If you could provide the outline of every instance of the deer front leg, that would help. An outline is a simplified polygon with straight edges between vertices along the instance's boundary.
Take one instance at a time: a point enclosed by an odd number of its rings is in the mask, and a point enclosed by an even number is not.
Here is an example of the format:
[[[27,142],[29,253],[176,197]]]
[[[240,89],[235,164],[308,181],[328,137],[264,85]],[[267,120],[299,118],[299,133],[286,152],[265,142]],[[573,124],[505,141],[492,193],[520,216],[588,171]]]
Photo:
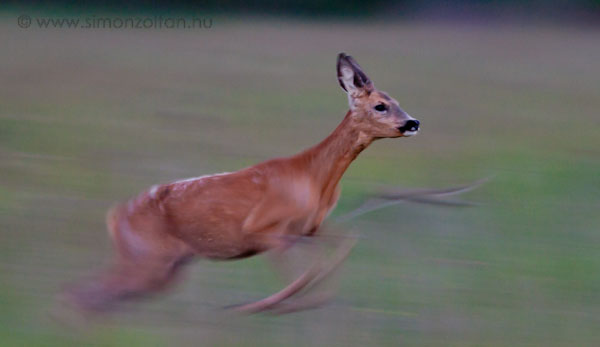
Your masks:
[[[294,312],[318,307],[329,301],[335,294],[337,288],[322,288],[316,293],[314,288],[318,286],[325,280],[331,278],[343,263],[355,245],[357,240],[356,236],[350,235],[326,235],[322,238],[328,238],[322,243],[327,243],[334,248],[329,257],[322,257],[319,271],[312,279],[302,290],[303,293],[299,293],[300,297],[287,301],[283,301],[271,308],[271,312],[278,314],[285,314]]]
[[[352,237],[342,237],[335,247],[331,256],[327,258],[324,251],[319,252],[316,256],[310,267],[306,270],[296,279],[283,289],[276,293],[264,299],[254,302],[237,306],[234,308],[238,311],[246,313],[255,313],[273,309],[275,313],[287,313],[301,310],[319,305],[328,300],[333,294],[333,292],[318,297],[310,296],[299,299],[290,304],[286,304],[285,300],[320,283],[341,265],[350,252],[356,242],[356,238]],[[280,259],[284,255],[280,253],[273,259]],[[313,245],[318,246],[313,241]],[[283,252],[289,252],[288,249]]]

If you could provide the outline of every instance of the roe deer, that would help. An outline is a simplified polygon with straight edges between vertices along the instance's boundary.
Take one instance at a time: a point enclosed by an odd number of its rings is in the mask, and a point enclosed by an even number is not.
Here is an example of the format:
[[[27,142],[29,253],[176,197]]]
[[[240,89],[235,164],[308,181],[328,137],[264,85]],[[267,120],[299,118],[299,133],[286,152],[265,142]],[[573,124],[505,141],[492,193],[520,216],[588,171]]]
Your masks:
[[[294,238],[315,235],[327,215],[334,207],[340,195],[338,184],[344,172],[361,151],[376,139],[409,136],[418,133],[419,123],[400,108],[398,102],[383,92],[376,89],[371,81],[351,56],[341,53],[337,57],[337,75],[339,83],[347,94],[350,108],[340,125],[322,142],[294,156],[274,159],[234,172],[192,178],[154,186],[128,202],[114,207],[107,215],[108,230],[117,250],[117,256],[113,266],[104,274],[69,291],[68,296],[79,308],[89,311],[101,311],[111,307],[120,300],[159,291],[171,284],[183,265],[194,256],[220,260],[245,258],[265,251],[286,249]],[[256,312],[271,307],[299,290],[318,275],[319,269],[314,267],[280,292],[260,302],[242,306],[243,311]],[[341,259],[351,245],[339,253]]]

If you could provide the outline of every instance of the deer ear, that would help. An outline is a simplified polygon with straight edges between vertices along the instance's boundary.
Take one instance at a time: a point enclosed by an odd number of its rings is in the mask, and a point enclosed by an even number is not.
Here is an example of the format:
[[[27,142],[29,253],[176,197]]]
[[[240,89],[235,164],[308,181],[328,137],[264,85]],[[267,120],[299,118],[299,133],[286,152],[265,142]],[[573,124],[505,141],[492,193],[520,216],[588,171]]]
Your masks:
[[[337,73],[339,84],[348,94],[352,98],[356,98],[369,93],[374,89],[373,83],[371,81],[358,64],[351,56],[349,56],[344,53],[339,53],[337,60]]]

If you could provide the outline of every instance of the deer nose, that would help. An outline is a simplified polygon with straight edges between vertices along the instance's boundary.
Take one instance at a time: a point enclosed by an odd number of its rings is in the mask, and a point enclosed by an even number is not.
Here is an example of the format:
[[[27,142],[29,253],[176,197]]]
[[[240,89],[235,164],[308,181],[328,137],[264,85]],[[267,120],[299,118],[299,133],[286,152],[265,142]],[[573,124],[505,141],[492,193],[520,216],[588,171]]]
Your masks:
[[[406,122],[403,126],[399,128],[399,131],[404,132],[402,133],[409,132],[415,132],[419,130],[419,127],[420,123],[418,120],[412,119],[407,121]]]

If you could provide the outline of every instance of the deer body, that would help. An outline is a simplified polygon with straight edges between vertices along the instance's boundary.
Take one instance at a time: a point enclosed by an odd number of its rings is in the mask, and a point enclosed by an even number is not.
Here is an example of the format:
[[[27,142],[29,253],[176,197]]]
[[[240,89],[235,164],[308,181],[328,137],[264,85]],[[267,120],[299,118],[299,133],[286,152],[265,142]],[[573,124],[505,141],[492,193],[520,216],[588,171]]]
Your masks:
[[[327,138],[317,145],[291,157],[274,159],[234,172],[177,181],[153,187],[126,203],[117,206],[109,212],[107,220],[108,228],[117,249],[118,257],[113,268],[99,278],[72,291],[77,304],[86,309],[103,309],[123,298],[160,290],[172,282],[182,264],[194,256],[221,260],[242,258],[270,250],[285,249],[295,237],[313,235],[337,202],[340,193],[338,185],[344,172],[361,151],[377,138],[409,136],[418,131],[418,122],[402,111],[395,100],[377,90],[351,57],[341,54],[338,58],[338,78],[342,88],[348,92],[350,109],[341,123]]]

